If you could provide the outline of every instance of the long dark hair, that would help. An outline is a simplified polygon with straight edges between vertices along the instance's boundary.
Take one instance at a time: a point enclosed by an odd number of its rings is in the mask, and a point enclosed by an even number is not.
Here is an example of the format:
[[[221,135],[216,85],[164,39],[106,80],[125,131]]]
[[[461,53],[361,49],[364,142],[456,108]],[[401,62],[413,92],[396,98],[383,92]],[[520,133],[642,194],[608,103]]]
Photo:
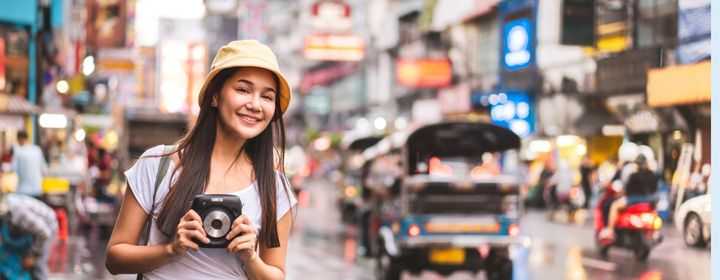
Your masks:
[[[212,97],[216,96],[219,102],[219,94],[226,80],[241,68],[229,68],[220,71],[211,81],[202,102],[197,120],[193,127],[176,145],[174,153],[178,153],[179,161],[177,168],[172,172],[171,179],[175,176],[175,171],[181,171],[176,182],[172,185],[157,219],[157,226],[164,235],[171,236],[175,234],[177,225],[181,218],[190,208],[190,202],[196,195],[204,193],[209,180],[211,156],[216,136],[216,123],[220,121],[218,110],[211,106]],[[277,230],[276,168],[281,174],[284,170],[284,157],[285,135],[280,102],[281,96],[278,92],[275,100],[276,110],[271,122],[266,129],[257,136],[247,140],[237,155],[233,164],[237,162],[244,150],[253,165],[253,174],[257,182],[260,199],[262,218],[262,229],[260,233],[260,239],[265,241],[268,248],[280,247]],[[273,75],[275,82],[275,88],[279,90],[279,82],[277,76]],[[277,152],[277,166],[274,165],[274,156]],[[283,190],[287,190],[283,179]],[[286,191],[289,200],[290,194]]]

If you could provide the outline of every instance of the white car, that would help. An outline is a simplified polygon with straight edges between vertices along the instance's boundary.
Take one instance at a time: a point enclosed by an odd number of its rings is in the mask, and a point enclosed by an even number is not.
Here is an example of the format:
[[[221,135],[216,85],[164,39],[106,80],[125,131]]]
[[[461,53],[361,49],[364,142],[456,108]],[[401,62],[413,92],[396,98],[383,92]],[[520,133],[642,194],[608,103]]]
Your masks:
[[[711,194],[705,194],[690,199],[684,202],[679,208],[674,217],[675,224],[678,229],[683,232],[683,236],[686,244],[690,246],[703,247],[710,241],[711,235]]]

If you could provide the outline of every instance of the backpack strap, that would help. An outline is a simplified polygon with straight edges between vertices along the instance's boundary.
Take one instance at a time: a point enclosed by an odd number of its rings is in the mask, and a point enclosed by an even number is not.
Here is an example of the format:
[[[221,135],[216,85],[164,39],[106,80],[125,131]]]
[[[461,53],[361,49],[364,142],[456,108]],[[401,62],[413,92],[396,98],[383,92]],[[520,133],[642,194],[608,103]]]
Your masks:
[[[155,203],[156,195],[163,178],[165,177],[171,161],[171,155],[167,155],[174,149],[174,145],[170,145],[168,146],[164,146],[163,151],[163,155],[160,161],[156,175],[152,200],[151,208],[149,212],[149,215],[144,227],[143,232],[141,235],[141,245],[147,245],[149,241],[149,235],[150,231],[155,207]],[[143,279],[142,273],[138,273],[136,279]]]
[[[142,245],[147,245],[149,238],[149,234],[150,230],[155,207],[156,195],[160,185],[168,170],[171,159],[171,155],[166,154],[170,153],[174,148],[173,144],[168,146],[164,146],[163,155],[160,161],[156,175],[152,200],[151,208],[149,212],[149,217],[146,222],[141,238],[144,240]]]

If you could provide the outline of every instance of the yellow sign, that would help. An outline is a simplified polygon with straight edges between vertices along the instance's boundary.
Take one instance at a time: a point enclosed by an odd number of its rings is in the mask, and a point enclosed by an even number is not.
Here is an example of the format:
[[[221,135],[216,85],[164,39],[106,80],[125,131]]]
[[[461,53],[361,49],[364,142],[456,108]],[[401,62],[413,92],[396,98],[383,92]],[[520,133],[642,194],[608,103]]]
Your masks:
[[[451,248],[447,249],[431,249],[428,256],[430,262],[436,264],[453,265],[457,265],[462,264],[465,260],[465,253],[464,249],[460,248]]]
[[[617,35],[615,36],[610,36],[598,39],[597,46],[598,51],[603,52],[618,52],[626,50],[628,46],[628,41],[625,35]]]
[[[0,112],[4,112],[8,111],[9,103],[9,99],[8,95],[4,94],[0,94]]]
[[[428,223],[425,227],[427,233],[487,233],[496,232],[500,230],[500,225],[496,223],[494,224],[442,224]]]
[[[711,98],[711,61],[706,61],[691,65],[684,65],[653,69],[648,72],[647,97],[647,102],[650,107],[657,107],[687,104],[693,104],[710,102]]]

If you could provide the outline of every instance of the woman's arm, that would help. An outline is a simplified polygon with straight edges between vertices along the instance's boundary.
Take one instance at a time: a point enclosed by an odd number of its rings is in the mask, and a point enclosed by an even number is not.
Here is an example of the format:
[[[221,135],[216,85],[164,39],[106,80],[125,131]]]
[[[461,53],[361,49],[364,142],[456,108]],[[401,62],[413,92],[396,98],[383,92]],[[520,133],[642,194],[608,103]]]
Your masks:
[[[266,242],[260,242],[260,249],[259,256],[257,255],[245,262],[246,270],[250,279],[285,279],[285,265],[288,242],[293,217],[292,216],[292,211],[288,211],[277,223],[278,238],[280,243],[280,247],[272,248],[268,248],[265,246]]]
[[[142,230],[149,216],[141,207],[135,197],[129,185],[126,190],[123,202],[118,217],[108,244],[105,265],[109,272],[113,274],[128,273],[140,273],[148,271],[159,266],[172,257],[172,251],[168,244],[145,246],[138,246],[138,241]]]

